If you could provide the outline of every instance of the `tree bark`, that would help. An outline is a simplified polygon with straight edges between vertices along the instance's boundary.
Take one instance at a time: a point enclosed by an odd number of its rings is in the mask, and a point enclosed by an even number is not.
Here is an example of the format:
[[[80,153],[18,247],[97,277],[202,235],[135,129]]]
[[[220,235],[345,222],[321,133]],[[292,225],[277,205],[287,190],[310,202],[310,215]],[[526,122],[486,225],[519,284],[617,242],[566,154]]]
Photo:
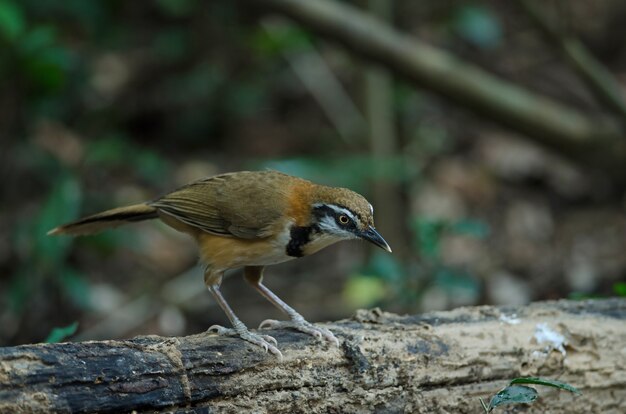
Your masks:
[[[520,133],[524,134],[541,144],[584,164],[595,166],[609,172],[613,178],[622,181],[626,180],[626,171],[623,167],[626,157],[626,142],[620,120],[609,117],[592,116],[548,98],[531,92],[499,78],[472,64],[456,57],[448,52],[431,46],[413,37],[403,34],[360,10],[343,2],[328,0],[305,1],[297,0],[241,0],[258,6],[262,9],[291,18],[317,34],[344,45],[349,52],[381,65],[417,86],[439,94],[467,109]]]
[[[540,398],[525,412],[578,413],[626,413],[626,298],[591,301],[565,301],[538,303],[519,308],[476,307],[410,316],[399,316],[375,310],[358,312],[353,318],[326,325],[340,337],[340,347],[323,344],[303,334],[287,331],[269,331],[275,336],[284,355],[283,362],[240,340],[205,334],[176,338],[149,336],[129,340],[27,345],[0,349],[0,413],[76,413],[165,412],[188,413],[235,412],[343,413],[396,412],[430,413],[434,412],[481,413],[478,397],[488,398],[516,376],[539,376],[564,381],[580,388],[582,396],[551,389],[539,389]],[[541,327],[563,336],[565,342],[541,342],[536,330]]]

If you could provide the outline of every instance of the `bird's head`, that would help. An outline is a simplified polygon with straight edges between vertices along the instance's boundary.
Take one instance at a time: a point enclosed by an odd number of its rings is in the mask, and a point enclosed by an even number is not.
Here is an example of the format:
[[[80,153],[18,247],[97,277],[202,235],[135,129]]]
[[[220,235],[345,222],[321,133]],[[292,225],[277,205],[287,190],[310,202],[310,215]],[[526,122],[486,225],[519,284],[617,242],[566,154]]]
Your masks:
[[[391,253],[391,248],[381,235],[375,230],[373,216],[373,207],[364,197],[353,191],[344,188],[328,187],[321,187],[312,205],[312,224],[319,229],[320,234],[337,239],[363,239]]]

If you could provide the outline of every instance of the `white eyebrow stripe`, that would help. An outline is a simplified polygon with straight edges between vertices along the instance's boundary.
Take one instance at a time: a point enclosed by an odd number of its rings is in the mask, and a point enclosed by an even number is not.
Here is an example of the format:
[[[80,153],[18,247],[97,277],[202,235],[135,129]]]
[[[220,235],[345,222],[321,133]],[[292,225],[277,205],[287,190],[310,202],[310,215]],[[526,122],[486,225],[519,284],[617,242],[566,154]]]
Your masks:
[[[316,207],[326,206],[334,210],[336,213],[345,215],[352,219],[355,222],[359,222],[358,218],[349,210],[343,207],[332,204],[329,204],[317,203],[313,206]]]
[[[370,203],[369,205],[370,211],[372,215],[374,214],[374,210],[372,205]]]
[[[340,214],[343,214],[347,216],[354,222],[358,222],[358,221],[354,214],[349,210],[345,208],[334,205],[330,204],[332,205],[328,205]]]

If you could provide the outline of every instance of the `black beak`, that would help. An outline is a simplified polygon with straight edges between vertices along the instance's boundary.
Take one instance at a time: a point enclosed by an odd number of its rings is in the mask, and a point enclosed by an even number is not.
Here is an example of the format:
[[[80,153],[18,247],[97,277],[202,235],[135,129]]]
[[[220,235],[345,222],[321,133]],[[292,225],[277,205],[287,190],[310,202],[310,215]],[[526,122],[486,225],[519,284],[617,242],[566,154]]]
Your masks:
[[[381,248],[391,253],[392,251],[389,245],[377,231],[374,227],[370,226],[366,230],[361,232],[359,236],[363,239],[368,241]]]

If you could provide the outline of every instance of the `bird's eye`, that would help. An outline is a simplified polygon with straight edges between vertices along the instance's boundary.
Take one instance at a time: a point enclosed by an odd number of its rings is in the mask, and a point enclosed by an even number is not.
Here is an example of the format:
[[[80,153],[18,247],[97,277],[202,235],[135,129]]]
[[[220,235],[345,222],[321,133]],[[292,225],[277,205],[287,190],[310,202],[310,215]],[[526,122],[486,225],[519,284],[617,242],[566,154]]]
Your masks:
[[[346,225],[348,224],[350,220],[349,219],[346,215],[340,215],[338,219],[339,219],[339,221],[342,225]]]

